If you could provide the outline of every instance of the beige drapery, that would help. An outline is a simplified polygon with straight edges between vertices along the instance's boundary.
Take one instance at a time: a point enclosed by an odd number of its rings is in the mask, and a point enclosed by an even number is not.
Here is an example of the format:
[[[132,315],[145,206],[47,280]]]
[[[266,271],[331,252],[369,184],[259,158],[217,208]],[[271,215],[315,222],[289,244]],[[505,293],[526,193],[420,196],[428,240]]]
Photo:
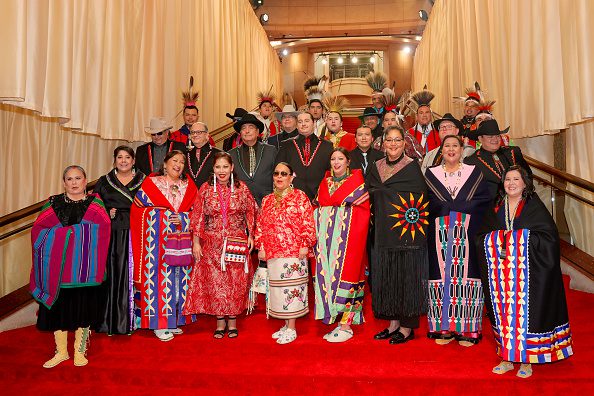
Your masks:
[[[488,91],[488,97],[496,99],[495,114],[501,125],[511,125],[510,135],[514,138],[535,136],[566,128],[571,124],[594,116],[594,34],[591,28],[591,18],[594,13],[594,2],[587,0],[551,0],[529,1],[503,0],[463,0],[449,1],[437,0],[434,6],[414,58],[412,90],[421,89],[425,83],[436,95],[432,108],[440,114],[453,110],[452,96],[464,96],[464,89],[477,81]]]
[[[270,46],[267,36],[247,0],[67,0],[59,1],[3,0],[0,11],[0,51],[11,61],[0,62],[0,100],[40,112],[43,116],[63,118],[64,126],[110,139],[146,140],[143,130],[152,116],[164,116],[170,120],[181,110],[180,91],[188,86],[189,75],[195,76],[195,88],[200,91],[201,118],[214,128],[226,123],[225,113],[239,106],[252,108],[256,103],[256,92],[273,86],[277,95],[282,92],[281,66],[277,55]],[[174,122],[179,127],[181,116]]]
[[[437,0],[414,58],[412,90],[420,90],[425,83],[436,96],[431,107],[439,113],[451,112],[461,117],[461,108],[453,103],[452,96],[464,96],[464,89],[478,80],[489,98],[497,100],[494,113],[501,127],[511,126],[510,136],[516,139],[526,153],[546,163],[553,164],[551,140],[536,137],[557,132],[568,127],[566,151],[567,172],[588,180],[594,179],[594,161],[591,154],[594,150],[594,121],[590,121],[594,115],[594,34],[591,28],[591,17],[594,13],[594,2],[587,0],[543,0],[539,1],[487,0],[482,1],[466,0],[447,1]],[[594,210],[568,197],[565,210],[572,236],[577,246],[594,256],[594,244],[589,236],[594,234]]]
[[[62,191],[61,172],[65,166],[75,163],[84,166],[91,181],[111,168],[113,148],[125,141],[148,140],[143,130],[152,116],[162,116],[172,120],[181,109],[181,90],[187,88],[189,76],[194,75],[194,88],[200,92],[200,118],[213,129],[228,122],[224,114],[239,106],[250,109],[256,105],[256,92],[271,88],[278,96],[282,89],[281,65],[247,0],[65,0],[59,1],[3,0],[0,5],[0,52],[6,57],[0,64],[0,103],[0,131],[0,138],[5,148],[0,160],[0,216],[37,202]],[[26,284],[31,262],[29,234],[22,233],[0,242],[0,297]],[[182,120],[179,115],[172,123],[178,128]]]

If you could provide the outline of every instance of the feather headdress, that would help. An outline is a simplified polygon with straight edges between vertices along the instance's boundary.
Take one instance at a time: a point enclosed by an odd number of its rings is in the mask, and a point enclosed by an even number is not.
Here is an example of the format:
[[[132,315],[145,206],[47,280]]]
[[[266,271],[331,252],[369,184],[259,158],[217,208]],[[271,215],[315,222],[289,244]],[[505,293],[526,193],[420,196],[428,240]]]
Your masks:
[[[341,115],[345,108],[348,104],[348,100],[344,97],[338,95],[336,96],[328,94],[323,97],[323,104],[325,108],[326,108],[328,112],[333,112],[337,113]]]
[[[420,91],[415,93],[411,96],[411,100],[415,103],[417,109],[424,106],[430,107],[430,102],[434,99],[435,95],[427,89],[427,85],[425,85],[423,89],[423,90]]]
[[[381,101],[385,111],[391,111],[397,114],[398,108],[399,99],[393,90],[389,88],[384,88],[382,91]]]
[[[481,100],[481,101],[478,106],[479,112],[480,113],[486,113],[492,115],[492,110],[494,105],[496,101],[494,100]]]
[[[382,90],[387,87],[387,77],[384,73],[377,71],[379,72],[372,72],[367,75],[366,80],[368,84],[372,90],[372,96],[377,95],[382,95]]]
[[[456,97],[455,96],[453,100],[465,103],[469,101],[474,102],[478,106],[484,99],[484,93],[481,89],[479,83],[475,81],[474,86],[475,87],[467,88],[465,90],[466,97],[460,96]]]
[[[318,86],[322,78],[323,77],[318,77],[314,76],[309,78],[304,82],[304,92],[310,89],[311,87]]]
[[[192,92],[193,85],[194,81],[193,76],[190,76],[188,90],[186,91],[182,91],[182,102],[184,106],[183,107],[182,112],[186,107],[195,106],[196,106],[196,103],[199,97],[199,92]]]
[[[275,95],[272,91],[272,86],[267,92],[263,91],[259,91],[257,94],[258,103],[259,105],[265,102],[269,102],[269,103],[274,105],[275,103],[276,96]]]
[[[297,107],[296,103],[292,96],[288,92],[284,92],[282,97],[280,105],[283,106],[290,105],[294,107],[294,108],[298,108]]]

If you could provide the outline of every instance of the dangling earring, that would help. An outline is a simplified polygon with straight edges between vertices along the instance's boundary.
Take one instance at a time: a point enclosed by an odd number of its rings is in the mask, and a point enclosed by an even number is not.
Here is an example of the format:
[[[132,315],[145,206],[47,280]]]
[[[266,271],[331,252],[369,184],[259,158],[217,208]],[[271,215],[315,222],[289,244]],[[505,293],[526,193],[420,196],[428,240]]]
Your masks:
[[[234,178],[233,173],[232,171],[230,179],[231,181],[231,193],[235,192],[234,191]]]
[[[331,167],[331,177],[334,177],[334,171]]]
[[[217,183],[216,176],[213,176],[213,185],[214,191],[216,194],[217,190]]]
[[[135,176],[136,172],[135,167],[133,167],[132,170],[132,175]]]

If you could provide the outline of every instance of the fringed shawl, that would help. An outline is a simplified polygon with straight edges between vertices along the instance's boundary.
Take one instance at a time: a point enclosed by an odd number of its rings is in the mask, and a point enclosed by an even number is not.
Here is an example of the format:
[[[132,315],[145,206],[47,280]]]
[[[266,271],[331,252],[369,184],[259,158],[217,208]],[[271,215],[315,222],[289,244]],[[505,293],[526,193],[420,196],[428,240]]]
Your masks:
[[[63,227],[49,200],[45,205],[33,226],[31,234],[33,253],[33,264],[30,277],[30,290],[34,299],[43,304],[50,310],[57,299],[60,288],[69,287],[80,287],[97,285],[103,282],[105,275],[105,267],[110,238],[110,220],[103,203],[99,198],[95,197],[87,209],[81,223]]]

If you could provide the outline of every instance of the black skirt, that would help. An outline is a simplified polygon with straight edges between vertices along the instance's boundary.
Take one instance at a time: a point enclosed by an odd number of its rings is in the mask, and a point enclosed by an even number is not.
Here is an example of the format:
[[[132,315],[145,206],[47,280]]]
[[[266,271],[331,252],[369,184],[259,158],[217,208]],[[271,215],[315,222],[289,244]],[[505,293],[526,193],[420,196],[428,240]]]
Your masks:
[[[106,267],[106,279],[100,287],[102,291],[104,299],[104,305],[101,311],[101,323],[96,331],[111,334],[131,334],[130,296],[129,255],[129,229],[116,229],[112,231],[109,252]]]
[[[57,299],[50,309],[41,304],[39,310],[37,324],[38,329],[44,331],[55,331],[59,330],[68,331],[74,331],[79,328],[89,327],[95,331],[100,321],[100,309],[102,305],[102,292],[100,286],[86,286],[88,287],[66,288],[61,288]]]

